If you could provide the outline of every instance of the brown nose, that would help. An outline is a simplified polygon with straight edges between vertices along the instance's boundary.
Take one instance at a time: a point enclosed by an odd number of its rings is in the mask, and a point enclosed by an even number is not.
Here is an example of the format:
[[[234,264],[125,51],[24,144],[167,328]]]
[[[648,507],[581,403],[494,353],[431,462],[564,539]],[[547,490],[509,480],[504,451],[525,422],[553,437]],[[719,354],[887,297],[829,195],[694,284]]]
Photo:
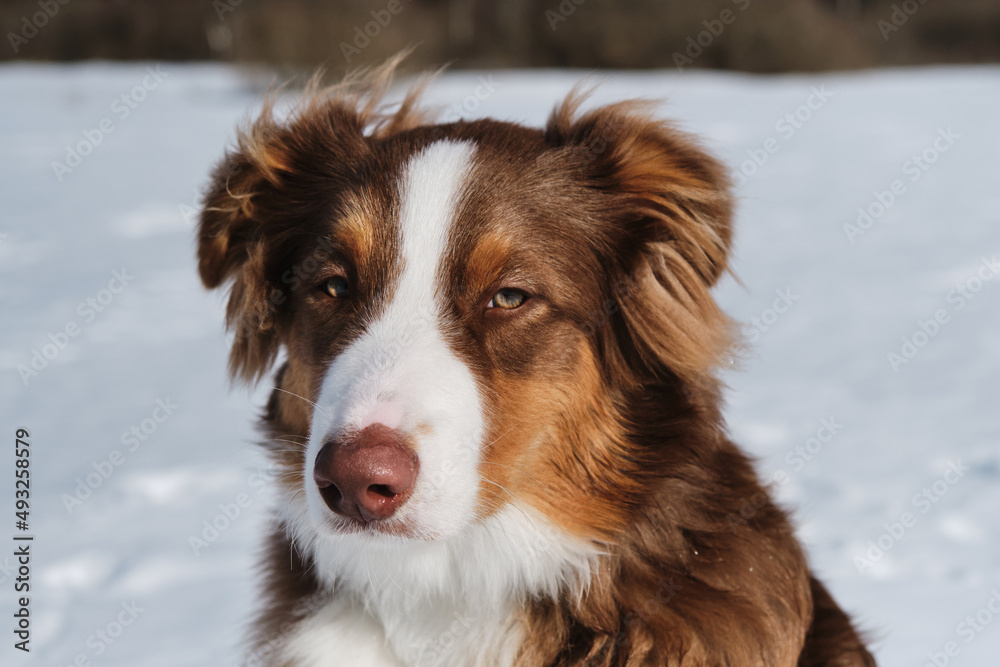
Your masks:
[[[317,456],[314,468],[314,479],[326,504],[336,513],[365,523],[390,517],[406,500],[416,480],[418,469],[417,455],[407,446],[401,433],[382,424],[373,424],[358,432],[326,442]]]

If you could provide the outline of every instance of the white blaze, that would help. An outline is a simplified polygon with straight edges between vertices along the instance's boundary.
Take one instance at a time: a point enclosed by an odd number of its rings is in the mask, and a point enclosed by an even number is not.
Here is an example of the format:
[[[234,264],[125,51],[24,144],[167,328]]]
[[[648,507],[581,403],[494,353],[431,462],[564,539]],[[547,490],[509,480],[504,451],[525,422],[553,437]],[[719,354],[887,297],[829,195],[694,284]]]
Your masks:
[[[413,494],[394,516],[425,537],[437,538],[456,533],[472,518],[478,486],[477,470],[483,426],[482,408],[475,379],[468,366],[451,351],[441,331],[442,293],[439,282],[449,234],[471,166],[474,149],[470,143],[436,142],[414,156],[404,170],[400,184],[400,217],[401,275],[384,310],[328,368],[314,417],[306,460],[306,480],[311,480],[313,462],[325,440],[347,429],[360,429],[377,422],[407,433],[415,440],[421,469]],[[306,483],[311,514],[322,521],[331,514],[313,484]]]
[[[327,369],[314,415],[305,463],[305,499],[298,493],[288,498],[282,513],[297,543],[310,553],[314,572],[326,588],[336,591],[330,605],[299,625],[282,651],[285,658],[308,667],[344,662],[364,667],[428,664],[443,667],[506,667],[512,664],[527,631],[516,619],[526,595],[558,596],[563,587],[575,590],[574,582],[586,581],[599,548],[562,532],[536,511],[508,497],[506,507],[484,520],[474,520],[484,422],[483,407],[473,372],[450,349],[441,330],[442,294],[439,283],[449,235],[471,167],[474,148],[469,143],[437,142],[410,159],[400,181],[401,274],[386,308]],[[315,457],[326,440],[346,429],[360,428],[378,422],[410,434],[416,444],[421,466],[413,495],[394,515],[427,541],[339,533],[329,525],[339,520],[322,501],[311,475]]]

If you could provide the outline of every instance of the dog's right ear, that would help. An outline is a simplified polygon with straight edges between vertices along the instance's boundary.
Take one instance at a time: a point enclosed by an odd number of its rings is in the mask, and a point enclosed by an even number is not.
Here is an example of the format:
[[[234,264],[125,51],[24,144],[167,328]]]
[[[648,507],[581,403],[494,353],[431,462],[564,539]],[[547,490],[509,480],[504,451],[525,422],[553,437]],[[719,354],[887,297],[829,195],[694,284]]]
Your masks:
[[[259,189],[260,174],[241,149],[228,152],[212,173],[210,185],[204,197],[198,231],[198,270],[204,286],[209,289],[216,289],[241,269],[248,259],[250,250],[261,233],[262,222],[254,214],[253,200]]]
[[[235,334],[229,363],[231,376],[250,382],[260,379],[271,367],[283,341],[283,321],[290,294],[281,278],[292,265],[297,242],[310,236],[332,193],[343,187],[352,158],[362,157],[369,149],[366,133],[375,118],[369,101],[383,93],[379,87],[367,87],[354,94],[337,87],[324,90],[312,85],[301,102],[285,119],[277,120],[269,101],[257,119],[238,134],[237,143],[216,168],[203,202],[198,231],[197,265],[204,286],[213,290],[231,281],[226,317],[227,328]],[[356,89],[364,84],[351,82]]]
[[[378,113],[377,106],[393,73],[385,67],[321,90],[315,77],[298,104],[282,120],[275,117],[272,100],[268,100],[256,120],[238,133],[237,143],[216,168],[204,199],[198,230],[198,268],[203,284],[210,290],[231,282],[226,318],[227,328],[235,333],[230,356],[230,375],[252,383],[271,368],[284,338],[282,324],[290,295],[281,278],[292,266],[293,256],[305,237],[315,239],[314,225],[322,218],[331,196],[349,180],[350,165],[369,151],[368,135],[403,124],[402,109],[390,119]]]
[[[230,375],[249,381],[257,380],[270,368],[280,345],[278,318],[283,292],[267,278],[272,269],[267,262],[267,242],[283,223],[269,216],[268,200],[282,197],[282,185],[292,174],[291,156],[281,140],[282,129],[274,122],[268,108],[248,131],[241,133],[237,148],[228,152],[213,172],[210,185],[205,195],[199,224],[197,257],[199,273],[205,288],[216,289],[231,280],[232,284],[227,307],[226,327],[235,333],[230,358]]]
[[[276,119],[272,100],[266,101],[259,117],[238,134],[237,144],[216,167],[203,202],[198,231],[198,268],[203,284],[212,290],[232,281],[226,316],[227,328],[235,333],[230,359],[230,375],[249,381],[257,380],[269,370],[283,341],[283,318],[289,295],[281,277],[290,267],[296,244],[305,239],[316,240],[309,225],[321,216],[331,195],[353,179],[352,166],[370,150],[369,138],[382,138],[414,127],[428,120],[416,103],[429,78],[418,79],[392,113],[385,112],[381,102],[406,51],[377,68],[355,72],[333,87],[321,88],[317,74],[307,88],[299,104],[284,119]]]

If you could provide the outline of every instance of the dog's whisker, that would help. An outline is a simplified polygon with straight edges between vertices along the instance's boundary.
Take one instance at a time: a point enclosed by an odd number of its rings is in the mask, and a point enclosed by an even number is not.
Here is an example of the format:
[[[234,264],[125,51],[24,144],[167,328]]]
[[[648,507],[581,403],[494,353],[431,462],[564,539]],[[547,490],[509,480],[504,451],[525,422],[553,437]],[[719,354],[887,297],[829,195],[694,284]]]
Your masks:
[[[290,440],[283,438],[271,438],[270,441],[288,444],[294,446],[298,448],[302,448],[306,443]]]
[[[204,285],[231,287],[225,322],[235,332],[230,365],[234,376],[257,381],[281,363],[265,413],[268,497],[276,504],[270,609],[262,613],[260,644],[276,639],[292,643],[272,664],[407,664],[488,665],[581,663],[661,664],[686,653],[701,664],[744,664],[750,656],[765,665],[872,664],[852,626],[810,570],[790,523],[726,432],[721,368],[731,359],[739,327],[720,310],[712,291],[730,264],[735,196],[725,165],[638,101],[584,110],[585,94],[570,94],[542,130],[509,123],[429,123],[412,93],[390,111],[385,96],[395,62],[323,94],[313,82],[299,108],[265,106],[216,171],[199,222],[198,266]],[[307,597],[311,588],[328,595],[333,607],[295,628],[286,614],[288,597]],[[670,604],[675,577],[685,586],[682,604]],[[780,313],[795,300],[789,287],[773,305]]]
[[[277,434],[271,438],[273,439],[277,438],[296,439],[304,443],[308,442],[308,437],[303,435],[295,434]]]
[[[519,421],[514,424],[509,428],[502,434],[489,443],[482,447],[481,451],[484,451],[495,444],[501,439],[511,432],[515,428],[525,422]]]
[[[502,490],[512,499],[516,498],[515,494],[502,485],[487,479],[483,478],[482,481],[495,486]]]
[[[330,416],[328,412],[322,408],[316,403],[311,400],[300,395],[276,386],[271,388],[298,398],[308,403],[323,415],[324,417],[329,418]]]
[[[480,465],[493,465],[508,468],[540,484],[544,484],[541,480],[520,468],[507,464],[491,461],[484,460],[479,462]]]
[[[416,595],[412,594],[401,586],[393,577],[388,567],[383,562],[383,567],[386,573],[387,577],[399,590],[409,597],[413,599],[417,599]],[[389,555],[383,554],[384,557],[388,558]]]

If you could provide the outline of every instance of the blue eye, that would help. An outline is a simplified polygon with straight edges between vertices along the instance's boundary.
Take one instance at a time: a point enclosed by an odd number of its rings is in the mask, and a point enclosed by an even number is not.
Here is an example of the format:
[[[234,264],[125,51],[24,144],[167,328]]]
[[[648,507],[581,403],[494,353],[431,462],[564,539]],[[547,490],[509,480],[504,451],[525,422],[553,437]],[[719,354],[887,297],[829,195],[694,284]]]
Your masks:
[[[350,291],[350,286],[347,279],[342,276],[336,276],[327,280],[323,287],[324,291],[330,296],[336,298],[343,298],[349,295]]]
[[[491,299],[486,308],[514,309],[520,306],[527,300],[528,296],[525,292],[512,288],[503,288],[496,293]]]

